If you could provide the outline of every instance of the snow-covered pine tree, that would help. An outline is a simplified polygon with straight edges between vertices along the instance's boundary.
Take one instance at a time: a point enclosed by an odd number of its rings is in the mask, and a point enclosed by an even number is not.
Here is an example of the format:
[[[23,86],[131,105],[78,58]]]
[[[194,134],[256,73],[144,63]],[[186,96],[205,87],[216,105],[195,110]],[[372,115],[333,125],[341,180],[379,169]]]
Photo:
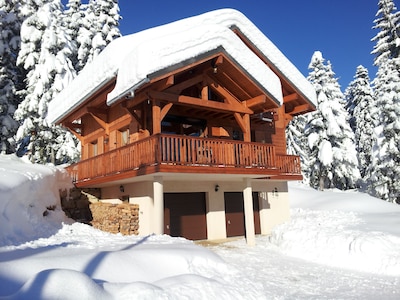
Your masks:
[[[289,123],[286,129],[287,145],[287,150],[288,154],[296,155],[300,156],[302,173],[303,177],[303,182],[307,184],[309,183],[309,168],[310,170],[309,159],[308,146],[307,139],[304,133],[305,127],[308,122],[308,114],[306,115],[300,115],[293,118]]]
[[[334,76],[330,63],[325,64],[321,52],[317,51],[313,54],[309,67],[310,71],[308,79],[314,86],[317,92],[318,110],[310,114],[310,119],[305,129],[305,134],[307,137],[310,150],[310,185],[315,188],[331,188],[335,187],[344,190],[356,187],[357,182],[360,178],[360,176],[354,142],[354,135],[348,122],[349,117],[347,112],[344,107],[344,97],[337,80]]]
[[[371,40],[376,42],[374,49],[371,53],[376,55],[374,62],[378,67],[377,75],[373,82],[377,104],[379,108],[378,123],[375,129],[375,143],[373,147],[372,162],[367,171],[369,193],[387,201],[396,202],[400,203],[400,125],[399,121],[400,117],[400,64],[399,60],[400,46],[400,40],[399,36],[400,28],[400,15],[392,0],[380,0],[378,4],[378,10],[374,28],[379,30],[375,37]]]
[[[65,28],[62,14],[63,10],[60,0],[51,0],[41,6],[23,22],[21,29],[21,49],[17,61],[27,72],[27,83],[26,96],[19,106],[15,113],[15,118],[22,123],[17,132],[17,138],[21,139],[35,131],[32,153],[33,160],[41,163],[52,162],[59,163],[75,161],[79,156],[79,152],[76,147],[72,147],[69,141],[69,133],[60,127],[47,124],[46,119],[48,102],[76,75],[70,60],[71,52],[71,41]],[[65,144],[69,146],[68,151],[64,149]],[[68,154],[64,157],[59,153]]]
[[[379,114],[378,125],[375,129],[375,143],[373,147],[372,160],[371,167],[367,170],[369,182],[368,180],[369,193],[375,196],[390,202],[396,202],[400,204],[400,60],[395,58],[382,61],[378,69],[377,76],[374,81],[376,96],[378,100],[377,105],[379,108]]]
[[[374,135],[373,131],[376,126],[380,108],[378,107],[375,99],[368,72],[366,68],[360,65],[358,66],[353,80],[349,85],[345,92],[345,97],[347,101],[347,109],[350,115],[350,124],[355,134],[355,142],[361,175],[365,180],[366,171],[371,163],[371,156],[372,146],[374,142]]]
[[[121,36],[119,29],[119,21],[120,19],[118,1],[116,0],[90,0],[88,4],[85,7],[85,12],[77,39],[78,43],[78,64],[80,69],[76,70],[79,72],[87,63],[92,61],[110,42],[116,38]]]
[[[20,88],[22,82],[23,82],[21,69],[16,66],[16,60],[20,47],[20,29],[22,21],[22,17],[20,11],[21,5],[19,0],[0,0],[0,89],[0,153],[11,153],[15,152],[15,143],[14,138],[19,124],[14,119],[14,113],[20,101],[20,98],[17,92]]]
[[[83,12],[84,7],[82,4],[81,0],[69,0],[66,6],[68,8],[64,11],[67,34],[70,36],[71,40],[72,54],[70,58],[74,68],[77,73],[80,71],[81,67],[79,63],[78,56],[78,50],[80,46],[78,40],[79,31],[81,30],[84,16],[84,10]]]
[[[376,36],[371,40],[376,42],[373,50],[371,53],[375,55],[374,64],[378,66],[382,63],[382,60],[388,59],[395,58],[399,57],[400,51],[400,12],[398,12],[393,0],[379,0],[378,5],[378,10],[376,16],[377,17],[374,21],[375,25],[373,28],[379,30]]]

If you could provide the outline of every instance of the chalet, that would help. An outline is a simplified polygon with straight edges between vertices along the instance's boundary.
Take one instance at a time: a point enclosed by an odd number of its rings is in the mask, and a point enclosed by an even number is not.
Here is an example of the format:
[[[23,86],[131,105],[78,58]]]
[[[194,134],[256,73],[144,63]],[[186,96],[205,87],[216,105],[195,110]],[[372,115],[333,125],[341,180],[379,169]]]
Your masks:
[[[65,88],[49,105],[48,121],[68,127],[81,142],[81,160],[67,168],[77,187],[100,188],[102,201],[126,201],[139,205],[140,235],[167,234],[195,240],[206,239],[212,240],[235,236],[246,236],[248,244],[255,244],[255,234],[268,234],[273,226],[289,219],[288,180],[302,180],[299,157],[286,154],[285,128],[292,117],[315,110],[316,97],[313,87],[293,65],[259,29],[240,12],[230,9],[223,9],[182,20],[116,39]]]

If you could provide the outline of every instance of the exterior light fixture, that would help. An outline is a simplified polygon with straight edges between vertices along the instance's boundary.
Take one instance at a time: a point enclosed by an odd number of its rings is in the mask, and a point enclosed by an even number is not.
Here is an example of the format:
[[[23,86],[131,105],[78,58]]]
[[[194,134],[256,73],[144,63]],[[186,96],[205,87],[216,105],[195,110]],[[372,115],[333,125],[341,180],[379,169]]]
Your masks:
[[[218,192],[219,190],[219,186],[217,183],[215,186],[215,192]]]
[[[121,184],[119,188],[120,192],[124,192],[125,190],[124,191],[124,186],[122,185]]]
[[[278,191],[277,187],[275,187],[272,192],[273,196],[276,197],[278,196]]]

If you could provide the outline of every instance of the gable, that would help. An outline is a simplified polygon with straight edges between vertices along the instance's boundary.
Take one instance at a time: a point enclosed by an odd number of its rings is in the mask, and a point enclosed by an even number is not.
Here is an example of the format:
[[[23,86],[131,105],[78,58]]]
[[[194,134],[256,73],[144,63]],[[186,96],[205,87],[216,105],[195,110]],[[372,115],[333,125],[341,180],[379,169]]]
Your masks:
[[[48,121],[52,123],[60,123],[63,119],[93,96],[103,85],[116,79],[116,84],[114,88],[107,96],[107,104],[112,105],[127,97],[132,97],[142,88],[162,75],[174,71],[187,64],[199,63],[206,57],[221,52],[232,62],[240,72],[244,74],[277,105],[281,105],[284,101],[284,97],[295,94],[300,96],[300,102],[291,102],[296,105],[303,104],[312,108],[315,104],[315,92],[311,85],[275,46],[242,14],[232,9],[225,9],[182,20],[117,39],[108,45],[106,49],[90,64],[86,66],[73,82],[49,103]],[[242,35],[237,34],[238,29]]]

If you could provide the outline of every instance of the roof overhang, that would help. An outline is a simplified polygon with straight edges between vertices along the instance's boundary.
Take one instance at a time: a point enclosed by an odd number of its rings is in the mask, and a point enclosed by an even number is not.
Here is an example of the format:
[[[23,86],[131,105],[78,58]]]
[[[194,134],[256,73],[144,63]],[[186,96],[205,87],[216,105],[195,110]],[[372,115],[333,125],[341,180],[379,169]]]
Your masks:
[[[116,79],[115,88],[107,95],[107,105],[115,104],[126,95],[132,95],[150,80],[153,75],[168,70],[176,68],[183,64],[222,49],[224,53],[252,78],[276,103],[283,104],[283,98],[281,82],[282,78],[291,85],[313,106],[316,102],[315,92],[312,86],[296,68],[257,27],[240,12],[230,9],[222,9],[146,30],[141,32],[116,39],[107,46],[100,55],[84,68],[78,76],[58,95],[49,104],[47,120],[51,123],[59,123],[75,109],[79,107],[95,94],[103,86]]]

